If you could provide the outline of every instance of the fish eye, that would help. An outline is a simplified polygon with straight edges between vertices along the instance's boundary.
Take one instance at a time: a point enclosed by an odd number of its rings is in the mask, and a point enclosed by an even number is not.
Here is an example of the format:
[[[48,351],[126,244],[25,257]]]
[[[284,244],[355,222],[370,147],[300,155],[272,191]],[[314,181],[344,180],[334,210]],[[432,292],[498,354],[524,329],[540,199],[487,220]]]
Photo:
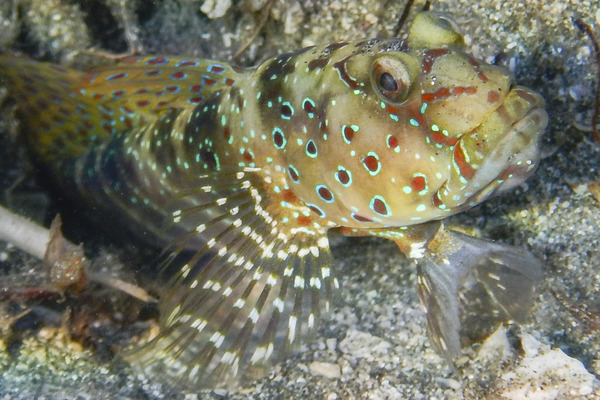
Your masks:
[[[411,67],[402,57],[385,54],[376,59],[373,64],[371,74],[371,79],[377,93],[389,102],[398,104],[404,102],[410,95],[413,79],[411,75]]]
[[[398,89],[398,84],[394,78],[390,73],[386,72],[385,72],[380,75],[380,81],[379,83],[382,89],[389,92],[396,92]]]

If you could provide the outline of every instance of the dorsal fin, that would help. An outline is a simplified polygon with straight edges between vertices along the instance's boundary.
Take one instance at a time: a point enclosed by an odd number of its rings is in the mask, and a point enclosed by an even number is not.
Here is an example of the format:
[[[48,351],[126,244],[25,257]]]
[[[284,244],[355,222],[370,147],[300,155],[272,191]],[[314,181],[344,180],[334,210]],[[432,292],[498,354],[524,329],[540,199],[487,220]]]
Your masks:
[[[114,103],[128,108],[147,117],[152,114],[166,108],[181,108],[194,107],[211,93],[234,85],[240,69],[218,61],[180,57],[153,55],[155,56],[135,56],[126,58],[113,66],[100,68],[89,72],[80,83],[79,88],[85,94],[106,105]]]
[[[90,146],[106,140],[112,136],[144,125],[156,119],[158,115],[169,109],[192,109],[213,93],[227,89],[235,83],[239,69],[215,61],[176,57],[156,56],[130,57],[113,66],[100,68],[87,73],[47,63],[40,63],[28,59],[2,55],[0,59],[0,75],[9,87],[18,104],[31,146],[41,159],[50,164],[59,164],[67,158],[80,156],[88,150]]]

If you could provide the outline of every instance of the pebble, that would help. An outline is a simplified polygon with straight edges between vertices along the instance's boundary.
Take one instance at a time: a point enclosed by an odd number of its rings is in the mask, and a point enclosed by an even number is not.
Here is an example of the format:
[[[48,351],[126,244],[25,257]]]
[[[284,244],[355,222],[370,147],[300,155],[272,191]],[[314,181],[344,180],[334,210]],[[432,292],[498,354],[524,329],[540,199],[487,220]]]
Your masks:
[[[341,376],[341,367],[337,364],[326,362],[315,361],[310,363],[308,367],[310,372],[313,376],[321,376],[325,377],[329,379],[339,379]]]

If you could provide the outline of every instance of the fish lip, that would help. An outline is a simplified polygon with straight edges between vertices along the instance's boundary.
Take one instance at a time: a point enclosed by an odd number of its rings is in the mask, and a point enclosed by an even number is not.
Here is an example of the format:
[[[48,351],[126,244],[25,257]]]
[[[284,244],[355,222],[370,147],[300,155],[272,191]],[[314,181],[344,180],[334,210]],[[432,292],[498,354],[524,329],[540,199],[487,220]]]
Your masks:
[[[539,138],[543,132],[547,125],[548,119],[548,115],[546,109],[546,103],[543,97],[535,91],[523,86],[513,84],[510,87],[505,98],[513,92],[529,103],[528,106],[520,117],[513,120],[510,124],[510,126],[498,141],[498,143],[502,142],[512,135],[518,132],[517,127],[525,122],[533,119],[535,113],[541,117],[537,124],[537,129],[529,129],[534,138]],[[477,127],[473,129],[473,132],[477,131],[485,121],[484,119]],[[498,106],[492,113],[497,111],[505,102],[501,102]]]
[[[537,123],[539,129],[535,134],[538,138],[547,125],[547,119],[548,115],[545,108],[545,104],[542,105],[533,105],[528,109],[524,115],[514,121],[511,126],[511,129],[507,130],[506,135],[513,133],[515,133],[515,128],[526,121],[531,120],[534,116],[534,114],[538,114],[543,117],[543,121]]]
[[[520,86],[516,86],[510,90],[516,90],[516,93],[528,102],[527,107],[523,109],[521,116],[511,121],[504,133],[499,137],[471,179],[470,186],[477,192],[483,191],[491,184],[510,166],[522,162],[533,167],[529,171],[511,179],[511,183],[506,182],[498,192],[504,191],[521,183],[531,175],[537,166],[540,158],[539,142],[548,122],[548,116],[543,98],[535,92]],[[479,127],[473,130],[477,131]]]

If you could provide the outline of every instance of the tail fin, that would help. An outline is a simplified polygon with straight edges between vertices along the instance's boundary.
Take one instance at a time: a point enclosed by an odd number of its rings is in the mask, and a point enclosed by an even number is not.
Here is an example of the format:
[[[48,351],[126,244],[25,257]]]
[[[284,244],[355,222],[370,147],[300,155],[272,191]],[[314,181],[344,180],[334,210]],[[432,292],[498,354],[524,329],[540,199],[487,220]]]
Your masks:
[[[419,261],[418,278],[419,295],[427,310],[428,332],[435,349],[451,361],[460,354],[461,338],[481,337],[484,329],[488,329],[491,322],[514,320],[518,322],[523,321],[532,305],[534,297],[534,285],[542,279],[541,262],[525,250],[517,247],[476,238],[447,229],[442,224],[427,245],[429,252],[425,252]]]

